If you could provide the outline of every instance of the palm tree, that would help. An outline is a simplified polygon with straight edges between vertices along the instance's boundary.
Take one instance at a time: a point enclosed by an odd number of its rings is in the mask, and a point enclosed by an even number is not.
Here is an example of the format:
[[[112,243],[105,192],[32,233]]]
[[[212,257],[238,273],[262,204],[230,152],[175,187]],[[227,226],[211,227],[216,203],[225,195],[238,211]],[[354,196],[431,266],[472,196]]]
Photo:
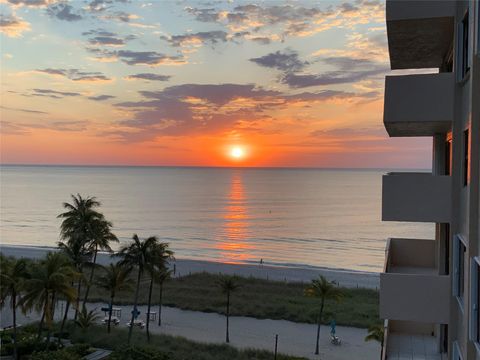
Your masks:
[[[81,311],[79,313],[78,319],[76,320],[76,324],[83,330],[81,331],[86,331],[89,327],[95,324],[99,317],[95,310],[96,309],[88,311],[84,306]]]
[[[154,249],[157,243],[157,237],[150,237],[141,241],[136,233],[132,238],[133,242],[122,247],[116,255],[121,258],[120,264],[127,267],[136,268],[138,272],[137,275],[137,280],[134,298],[134,303],[128,337],[128,344],[130,344],[137,308],[140,284],[141,279],[145,271],[152,262],[152,257],[154,253],[153,249]]]
[[[158,320],[158,326],[161,326],[162,304],[163,300],[163,286],[165,282],[166,281],[171,277],[172,271],[165,268],[163,269],[162,269],[158,272],[156,280],[159,285],[159,299]]]
[[[93,233],[93,238],[88,242],[88,247],[93,254],[93,262],[89,265],[91,265],[91,269],[90,278],[87,284],[86,290],[84,296],[82,307],[85,307],[88,297],[91,285],[93,281],[96,264],[97,255],[99,250],[111,252],[110,242],[118,242],[117,238],[111,231],[112,223],[105,220],[95,220],[92,225]]]
[[[111,327],[112,310],[113,306],[114,298],[118,291],[130,289],[132,281],[128,277],[132,269],[133,268],[127,268],[117,263],[115,264],[111,263],[108,267],[103,267],[104,271],[104,275],[98,277],[96,283],[97,286],[109,292],[110,296],[109,311],[108,323],[107,328],[107,332],[110,333]]]
[[[228,344],[230,340],[229,337],[229,327],[230,305],[230,301],[231,293],[237,290],[240,286],[236,281],[234,277],[229,276],[225,276],[217,281],[217,286],[221,288],[222,293],[226,295],[227,299],[226,304],[226,341]]]
[[[320,330],[325,302],[328,300],[333,300],[337,302],[341,300],[342,296],[340,289],[338,289],[335,282],[329,282],[325,277],[321,276],[317,279],[314,279],[310,285],[305,290],[305,296],[319,298],[321,302],[320,305],[320,309],[318,319],[315,354],[319,354],[319,342]]]
[[[79,242],[67,243],[62,242],[58,242],[58,247],[63,254],[68,258],[71,264],[74,268],[78,275],[77,280],[77,288],[76,309],[78,308],[79,302],[79,296],[81,288],[82,278],[82,270],[84,266],[88,261],[92,254]],[[60,333],[58,340],[60,342],[61,337],[68,315],[69,310],[71,302],[67,299],[64,316],[61,324]],[[74,282],[72,282],[73,287]]]
[[[27,264],[24,259],[19,259],[7,258],[0,254],[0,266],[1,270],[0,277],[0,294],[1,292],[0,303],[1,307],[3,307],[8,297],[10,300],[10,305],[13,315],[13,355],[16,360],[18,358],[17,349],[17,334],[16,313],[19,297],[24,289],[25,282],[28,277]]]
[[[365,338],[365,341],[376,341],[380,342],[381,346],[380,359],[382,359],[384,344],[384,326],[381,324],[373,324],[375,325],[371,325],[368,329],[368,334]]]
[[[98,226],[94,226],[100,221],[104,221],[104,215],[95,210],[101,205],[94,197],[81,198],[83,197],[78,193],[77,196],[71,195],[72,199],[72,203],[64,203],[63,206],[66,210],[65,212],[58,215],[57,217],[63,219],[61,224],[60,231],[61,239],[67,241],[67,245],[75,245],[84,248],[88,247],[89,242],[94,239],[95,230],[98,230]],[[79,297],[76,302],[75,315],[75,319],[77,318],[79,307]],[[77,288],[78,296],[80,296],[81,281],[79,283]]]
[[[147,340],[150,341],[150,334],[149,329],[150,319],[151,303],[152,293],[154,281],[158,282],[158,278],[162,272],[166,271],[169,261],[169,260],[173,258],[173,252],[169,248],[169,243],[159,243],[157,237],[152,237],[156,239],[155,240],[155,244],[152,246],[151,251],[150,261],[147,266],[147,270],[150,276],[150,281],[148,299],[147,311],[146,326]]]
[[[26,281],[25,288],[25,294],[20,302],[24,309],[29,309],[34,308],[43,314],[39,325],[38,338],[40,338],[44,322],[47,322],[48,334],[47,339],[49,339],[51,325],[53,321],[55,301],[56,297],[62,297],[70,301],[75,300],[76,293],[75,289],[70,285],[77,275],[68,260],[63,254],[49,252],[43,260],[33,266],[31,274],[31,278]]]

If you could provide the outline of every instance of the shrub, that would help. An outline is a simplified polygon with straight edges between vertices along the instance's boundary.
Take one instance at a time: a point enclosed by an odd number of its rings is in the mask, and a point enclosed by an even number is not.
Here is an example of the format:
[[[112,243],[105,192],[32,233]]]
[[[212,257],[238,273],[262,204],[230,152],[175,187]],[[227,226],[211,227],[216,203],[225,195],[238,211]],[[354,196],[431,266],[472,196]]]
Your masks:
[[[135,346],[130,347],[126,347],[116,350],[110,355],[109,360],[171,360],[170,356],[157,350],[151,348]]]

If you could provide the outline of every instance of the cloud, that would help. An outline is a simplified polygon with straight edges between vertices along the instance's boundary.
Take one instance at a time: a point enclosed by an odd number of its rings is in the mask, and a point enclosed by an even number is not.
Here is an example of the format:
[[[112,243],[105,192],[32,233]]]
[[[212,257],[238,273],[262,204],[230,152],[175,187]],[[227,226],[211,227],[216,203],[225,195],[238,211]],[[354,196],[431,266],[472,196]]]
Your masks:
[[[348,72],[344,71],[333,71],[320,74],[300,74],[288,73],[284,75],[281,81],[293,88],[302,88],[316,86],[323,86],[328,85],[352,83],[385,73],[388,70],[385,68],[364,71],[352,71]]]
[[[58,121],[39,123],[22,123],[7,121],[0,121],[0,127],[2,134],[22,135],[30,132],[33,130],[42,129],[63,132],[76,132],[85,131],[87,127],[90,122],[85,120],[72,121]]]
[[[103,101],[115,98],[115,96],[109,95],[99,95],[97,96],[92,96],[88,97],[89,100],[98,101]]]
[[[44,115],[49,113],[43,111],[35,110],[20,108],[15,108],[3,106],[0,105],[1,110],[2,109],[16,111],[28,113],[36,114],[40,114]]]
[[[302,88],[316,86],[353,83],[368,79],[372,79],[381,75],[382,76],[390,70],[388,64],[382,64],[366,59],[354,58],[346,56],[339,56],[335,57],[326,57],[319,60],[335,68],[335,70],[326,72],[319,74],[308,74],[286,73],[281,77],[281,82],[288,85],[293,88]]]
[[[153,51],[142,51],[120,50],[116,51],[94,48],[87,48],[88,51],[96,55],[96,59],[99,61],[105,61],[106,58],[110,61],[120,60],[129,65],[145,65],[153,67],[163,65],[182,65],[186,63],[185,57],[178,55],[171,56]]]
[[[258,58],[254,58],[248,59],[251,61],[261,66],[271,68],[275,68],[279,70],[289,72],[302,70],[305,66],[309,64],[308,62],[300,60],[297,52],[291,50],[287,50],[283,52],[279,51],[272,53],[266,55]]]
[[[124,23],[130,23],[131,21],[132,20],[137,19],[140,17],[134,14],[130,14],[123,11],[118,11],[113,13],[109,14],[104,17],[105,19],[114,20]],[[137,24],[135,25],[140,25],[140,27],[144,24]],[[143,26],[148,27],[148,24]]]
[[[167,81],[172,77],[169,75],[164,75],[149,73],[138,73],[140,74],[135,74],[127,76],[123,79],[130,80],[139,80],[158,81]]]
[[[168,87],[162,90],[154,91],[139,91],[143,98],[139,101],[118,102],[116,106],[121,109],[128,109],[128,113],[133,113],[132,117],[119,122],[120,131],[108,132],[108,135],[122,141],[133,142],[151,140],[158,136],[177,136],[219,133],[235,129],[245,131],[256,129],[261,132],[257,124],[262,121],[269,121],[278,116],[278,111],[289,111],[292,106],[303,107],[310,107],[317,102],[334,101],[356,102],[364,99],[367,95],[341,91],[327,90],[316,92],[306,92],[298,94],[287,94],[274,90],[270,90],[258,87],[253,84],[185,84]],[[276,115],[269,115],[273,111]]]
[[[173,35],[169,37],[160,37],[164,40],[168,41],[172,46],[177,47],[181,47],[187,45],[196,45],[208,43],[209,44],[214,45],[220,42],[226,42],[228,34],[224,31],[208,31],[206,32],[202,32],[192,33],[181,35]]]
[[[35,88],[31,94],[25,96],[43,96],[52,98],[56,99],[60,99],[66,97],[72,97],[81,96],[81,94],[76,92],[67,92],[48,89],[43,89]]]
[[[97,30],[91,30],[87,32],[83,32],[82,35],[87,36],[93,36],[88,40],[91,45],[102,46],[124,46],[127,41],[137,38],[133,35],[130,35],[124,38],[120,37],[118,34],[107,31],[103,29],[99,29]]]
[[[8,15],[0,14],[0,31],[4,34],[9,37],[20,37],[24,31],[30,31],[30,24],[21,18],[14,15]]]
[[[14,6],[19,7],[25,6],[30,7],[43,7],[47,6],[56,2],[58,0],[6,0],[6,2]]]
[[[267,45],[271,43],[272,41],[270,37],[265,37],[259,36],[257,37],[253,37],[249,39],[251,40],[258,43],[263,45]]]
[[[72,6],[65,2],[60,2],[62,3],[58,3],[51,5],[47,8],[47,14],[51,16],[60,20],[67,21],[71,22],[76,21],[83,19],[83,16],[78,13]]]
[[[114,3],[114,0],[92,0],[88,5],[88,9],[92,12],[102,12],[108,9],[110,5]]]
[[[112,79],[99,72],[87,72],[77,69],[60,69],[48,68],[46,69],[36,69],[35,72],[56,76],[60,76],[65,77],[73,81],[82,82],[108,82],[112,81]]]
[[[351,3],[341,3],[336,6],[326,5],[322,8],[318,6],[305,7],[295,3],[285,4],[278,4],[266,2],[258,4],[248,3],[236,6],[232,9],[222,9],[214,7],[201,8],[197,7],[186,7],[185,11],[198,21],[216,23],[226,26],[231,32],[248,31],[255,33],[263,32],[268,29],[276,32],[278,41],[283,41],[286,36],[300,37],[308,36],[334,28],[341,27],[351,28],[359,24],[367,24],[371,22],[384,23],[384,3],[379,1],[357,0]],[[264,39],[265,43],[269,40]]]
[[[204,22],[215,22],[219,20],[220,18],[220,12],[213,8],[205,8],[201,9],[197,8],[187,7],[184,9],[189,13],[193,15],[197,21]]]

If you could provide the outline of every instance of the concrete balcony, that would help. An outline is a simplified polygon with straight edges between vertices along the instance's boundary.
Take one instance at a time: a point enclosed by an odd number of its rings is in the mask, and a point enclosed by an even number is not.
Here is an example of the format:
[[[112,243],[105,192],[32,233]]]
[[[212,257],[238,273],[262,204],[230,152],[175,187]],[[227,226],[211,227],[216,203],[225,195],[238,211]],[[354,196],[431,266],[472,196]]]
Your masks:
[[[397,76],[387,76],[385,84],[384,111],[384,124],[388,134],[392,137],[425,136],[432,136],[438,133],[446,133],[451,129],[454,113],[454,78],[453,73],[429,74]]]
[[[405,359],[414,360],[440,360],[447,359],[447,353],[440,351],[441,343],[438,325],[427,323],[399,321],[394,321],[388,320],[385,325],[384,342],[384,351],[382,355],[382,360],[401,360]]]
[[[439,275],[436,263],[436,242],[432,240],[408,239],[395,239],[387,241],[385,270],[380,275],[380,317],[383,319],[443,324],[448,324],[449,318],[450,277],[446,275]]]
[[[429,173],[389,173],[388,175],[384,175],[382,181],[382,221],[389,221],[430,222],[443,223],[449,223],[451,219],[451,176],[435,176]]]
[[[387,0],[386,7],[387,30],[391,68],[393,69],[440,68],[452,46],[454,31],[455,2],[446,0],[407,1]]]

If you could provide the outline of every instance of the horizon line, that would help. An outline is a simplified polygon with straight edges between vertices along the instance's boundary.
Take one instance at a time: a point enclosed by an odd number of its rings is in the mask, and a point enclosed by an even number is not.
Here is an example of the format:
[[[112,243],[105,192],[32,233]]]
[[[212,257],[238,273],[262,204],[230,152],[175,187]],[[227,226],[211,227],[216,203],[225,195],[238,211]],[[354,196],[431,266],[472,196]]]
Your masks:
[[[307,169],[318,170],[431,170],[431,168],[409,167],[324,167],[302,166],[299,167],[295,166],[218,166],[210,165],[206,166],[198,165],[140,165],[118,164],[53,164],[11,163],[0,163],[0,166],[13,166],[36,167],[84,167],[99,168],[103,167],[108,168],[193,168],[216,169],[290,169],[309,170]]]

